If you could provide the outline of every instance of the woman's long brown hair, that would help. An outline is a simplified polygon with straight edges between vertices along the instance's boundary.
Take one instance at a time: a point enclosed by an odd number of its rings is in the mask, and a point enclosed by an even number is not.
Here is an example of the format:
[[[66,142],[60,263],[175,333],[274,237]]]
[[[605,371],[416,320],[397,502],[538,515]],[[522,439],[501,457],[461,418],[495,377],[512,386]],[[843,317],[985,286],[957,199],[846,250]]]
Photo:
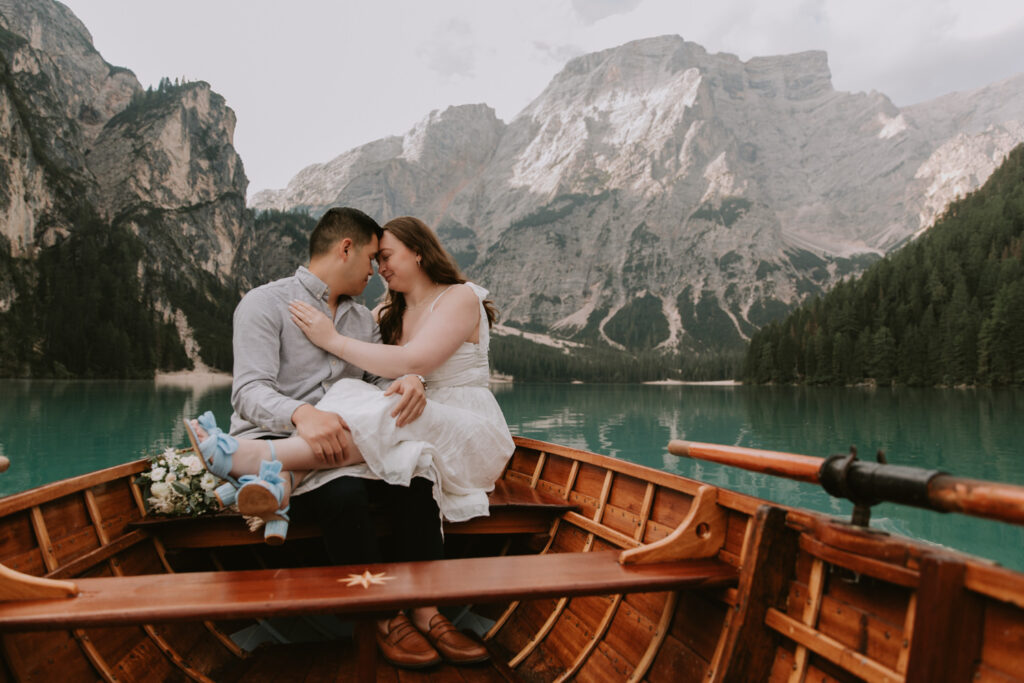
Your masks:
[[[466,282],[454,260],[442,246],[433,232],[424,222],[414,217],[402,216],[391,220],[383,226],[383,230],[391,233],[408,248],[420,256],[420,266],[433,283],[445,285],[461,284]],[[389,289],[379,313],[379,325],[383,342],[389,344],[397,344],[402,336],[403,317],[407,307],[404,294]],[[489,325],[493,325],[497,317],[497,311],[490,299],[483,301]]]

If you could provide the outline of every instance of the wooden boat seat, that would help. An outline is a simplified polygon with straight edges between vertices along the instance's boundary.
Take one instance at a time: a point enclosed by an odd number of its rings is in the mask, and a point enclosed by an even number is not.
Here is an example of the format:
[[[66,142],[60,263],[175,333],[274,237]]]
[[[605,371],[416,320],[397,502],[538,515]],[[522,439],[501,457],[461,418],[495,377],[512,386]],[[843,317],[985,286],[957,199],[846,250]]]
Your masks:
[[[445,534],[484,534],[545,533],[549,531],[552,521],[564,512],[576,509],[575,505],[561,498],[532,488],[526,484],[499,480],[489,495],[490,515],[458,523],[445,523]],[[218,514],[196,518],[182,517],[149,517],[131,524],[140,529],[158,537],[167,548],[186,548],[219,547],[263,543],[262,532],[249,531],[238,512],[225,511]],[[293,539],[318,537],[321,533],[315,525],[294,523],[289,528],[288,538]]]
[[[637,565],[621,565],[617,550],[585,553],[556,553],[333,567],[207,572],[85,578],[75,579],[79,592],[75,597],[15,601],[0,604],[0,630],[46,629],[279,616],[328,613],[364,617],[416,606],[502,602],[560,596],[595,595],[719,587],[737,583],[737,568],[717,559],[693,559]]]

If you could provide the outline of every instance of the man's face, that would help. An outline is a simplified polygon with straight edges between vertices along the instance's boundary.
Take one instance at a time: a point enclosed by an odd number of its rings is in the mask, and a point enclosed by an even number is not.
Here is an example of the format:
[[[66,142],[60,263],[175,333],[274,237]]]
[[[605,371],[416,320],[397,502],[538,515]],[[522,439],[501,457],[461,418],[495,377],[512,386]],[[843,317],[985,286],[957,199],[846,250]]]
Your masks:
[[[367,243],[361,246],[349,246],[347,250],[347,258],[344,271],[344,282],[341,290],[337,293],[352,296],[358,296],[363,292],[370,278],[374,275],[373,263],[379,249],[378,237],[374,236]]]

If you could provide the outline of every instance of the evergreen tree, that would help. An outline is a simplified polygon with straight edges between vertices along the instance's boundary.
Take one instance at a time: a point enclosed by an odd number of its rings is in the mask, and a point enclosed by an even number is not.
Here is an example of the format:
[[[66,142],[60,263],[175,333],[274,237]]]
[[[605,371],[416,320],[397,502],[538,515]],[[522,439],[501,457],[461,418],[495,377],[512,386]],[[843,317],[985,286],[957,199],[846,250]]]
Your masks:
[[[931,230],[915,241],[874,264],[857,279],[839,283],[832,291],[795,309],[785,320],[766,326],[750,340],[744,362],[744,378],[751,382],[857,383],[865,379],[919,385],[1024,382],[1024,192],[1024,145],[1012,151],[981,189],[952,204]]]

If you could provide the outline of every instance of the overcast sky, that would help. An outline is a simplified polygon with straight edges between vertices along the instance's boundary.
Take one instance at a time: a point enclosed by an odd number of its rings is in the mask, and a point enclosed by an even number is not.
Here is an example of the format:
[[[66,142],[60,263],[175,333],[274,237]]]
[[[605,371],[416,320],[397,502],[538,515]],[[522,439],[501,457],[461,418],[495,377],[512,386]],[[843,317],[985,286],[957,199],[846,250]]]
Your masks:
[[[488,103],[507,123],[540,92],[570,58],[637,39],[675,33],[714,52],[730,52],[743,59],[815,49],[827,50],[835,89],[846,91],[880,91],[901,107],[956,90],[972,89],[1024,71],[1024,3],[1020,0],[581,0],[73,0],[63,0],[90,30],[96,47],[108,62],[131,69],[146,87],[166,76],[208,81],[237,115],[235,142],[250,181],[249,192],[282,187],[304,166],[330,159],[351,148],[388,135],[402,134],[432,110],[465,103]]]

